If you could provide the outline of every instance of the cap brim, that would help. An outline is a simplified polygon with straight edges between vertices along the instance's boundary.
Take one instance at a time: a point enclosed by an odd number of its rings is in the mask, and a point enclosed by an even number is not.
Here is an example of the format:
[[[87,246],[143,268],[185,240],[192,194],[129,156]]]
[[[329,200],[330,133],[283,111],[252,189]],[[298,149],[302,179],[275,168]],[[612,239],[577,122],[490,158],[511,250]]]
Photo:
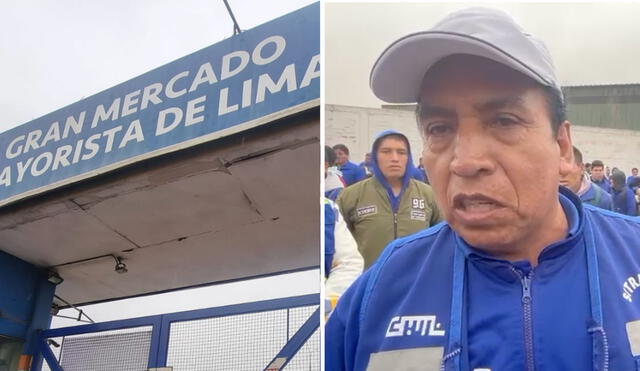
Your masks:
[[[515,58],[493,45],[467,35],[434,31],[428,31],[409,35],[395,42],[384,51],[373,66],[370,76],[370,86],[375,95],[382,100],[391,103],[416,103],[419,98],[422,81],[427,71],[441,59],[454,54],[468,54],[488,58],[522,73],[543,85],[550,86],[549,82]]]

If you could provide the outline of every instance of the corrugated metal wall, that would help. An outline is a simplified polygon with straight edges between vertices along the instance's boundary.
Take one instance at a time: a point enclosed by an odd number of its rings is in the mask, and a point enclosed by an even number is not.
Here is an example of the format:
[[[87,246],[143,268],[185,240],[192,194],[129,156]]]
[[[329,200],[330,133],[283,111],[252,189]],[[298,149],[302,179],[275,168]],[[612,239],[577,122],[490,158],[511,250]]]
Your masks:
[[[568,120],[577,125],[607,128],[634,130],[640,130],[640,84],[622,85],[582,86],[567,87],[563,88],[567,105]]]

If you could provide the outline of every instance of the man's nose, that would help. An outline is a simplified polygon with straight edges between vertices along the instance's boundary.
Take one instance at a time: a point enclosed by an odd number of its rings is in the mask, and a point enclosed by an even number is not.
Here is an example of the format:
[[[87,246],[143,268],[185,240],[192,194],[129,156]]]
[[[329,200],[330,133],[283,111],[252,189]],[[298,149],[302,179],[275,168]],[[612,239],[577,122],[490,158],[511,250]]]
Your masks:
[[[453,143],[453,158],[449,168],[452,173],[461,177],[471,177],[493,172],[495,166],[491,157],[491,153],[490,142],[486,136],[482,127],[474,127],[472,123],[463,128],[464,124],[461,124]]]
[[[395,163],[399,163],[403,161],[405,157],[405,154],[404,154],[399,151],[393,151],[392,153],[391,160]]]

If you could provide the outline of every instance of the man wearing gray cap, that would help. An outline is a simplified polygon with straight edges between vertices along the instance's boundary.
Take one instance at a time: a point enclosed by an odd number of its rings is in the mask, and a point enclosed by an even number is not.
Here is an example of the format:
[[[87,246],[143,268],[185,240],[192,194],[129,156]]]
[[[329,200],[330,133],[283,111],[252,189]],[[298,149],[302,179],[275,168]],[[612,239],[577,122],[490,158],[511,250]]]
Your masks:
[[[390,243],[377,261],[342,297],[326,325],[325,370],[640,370],[640,293],[635,292],[640,285],[640,221],[582,204],[569,189],[558,187],[560,176],[571,169],[573,160],[570,125],[565,119],[563,99],[550,56],[543,43],[521,29],[507,14],[493,9],[472,8],[450,14],[430,30],[405,36],[389,46],[376,61],[370,76],[371,89],[380,99],[393,103],[418,103],[417,120],[423,139],[423,160],[439,205],[446,222]]]

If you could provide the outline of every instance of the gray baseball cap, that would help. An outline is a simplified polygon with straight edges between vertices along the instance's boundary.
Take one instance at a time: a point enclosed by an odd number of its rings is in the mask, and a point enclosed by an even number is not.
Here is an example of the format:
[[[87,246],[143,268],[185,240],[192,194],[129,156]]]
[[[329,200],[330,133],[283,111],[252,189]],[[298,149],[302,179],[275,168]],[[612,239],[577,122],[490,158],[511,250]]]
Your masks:
[[[555,76],[552,59],[544,43],[526,32],[507,14],[499,10],[474,7],[451,13],[429,30],[408,35],[396,41],[384,50],[374,65],[370,75],[370,86],[375,95],[384,101],[392,103],[410,103],[418,101],[422,82],[427,71],[442,58],[455,54],[468,54],[488,58],[520,72],[541,84],[553,88],[562,99],[562,93]]]

